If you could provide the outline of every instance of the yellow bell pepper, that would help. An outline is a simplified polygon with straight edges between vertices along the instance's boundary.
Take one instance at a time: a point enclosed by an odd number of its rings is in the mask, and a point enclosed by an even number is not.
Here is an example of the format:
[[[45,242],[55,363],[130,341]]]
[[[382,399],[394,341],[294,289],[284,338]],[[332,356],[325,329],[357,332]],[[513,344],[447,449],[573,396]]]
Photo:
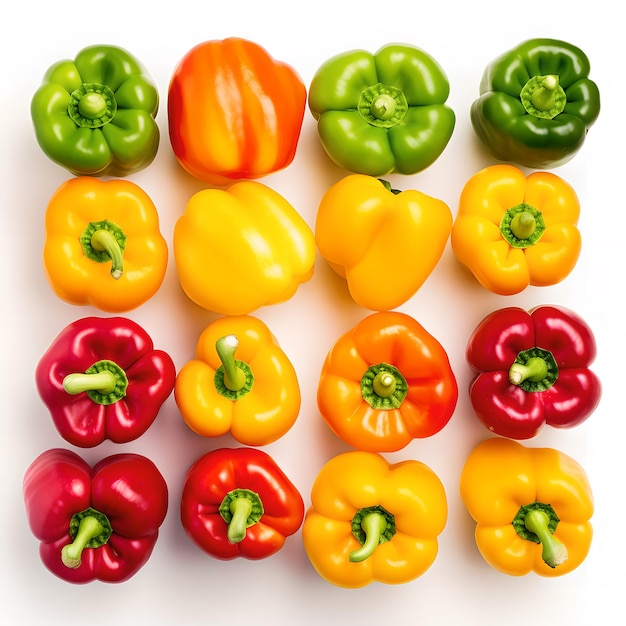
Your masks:
[[[311,505],[306,514],[302,530],[304,548],[311,563],[320,576],[338,587],[353,588],[363,587],[375,581],[388,584],[401,584],[418,578],[433,564],[438,552],[438,537],[446,526],[448,510],[445,490],[438,476],[426,465],[416,460],[408,460],[391,464],[376,452],[352,451],[336,456],[326,463],[315,479],[311,493]]]
[[[416,293],[434,269],[443,254],[452,226],[452,213],[445,203],[416,190],[395,191],[391,189],[388,183],[366,175],[356,174],[347,176],[330,187],[322,198],[318,210],[315,227],[316,242],[321,255],[338,275],[345,279],[351,296],[357,304],[368,309],[382,311],[397,308]]]
[[[166,242],[159,229],[159,217],[155,205],[142,189],[128,180],[106,180],[85,176],[70,179],[61,185],[52,196],[47,207],[45,219],[46,237],[43,252],[44,269],[51,287],[60,298],[74,305],[92,305],[106,312],[120,312],[132,310],[145,302],[157,292],[163,282],[168,260],[168,250]]]
[[[301,394],[295,369],[265,323],[253,316],[234,316],[219,318],[207,326],[201,334],[197,343],[195,357],[184,365],[178,374],[174,389],[175,401],[186,424],[194,431],[203,437],[217,437],[229,433],[242,444],[253,446],[266,445],[283,436],[295,422],[301,406]]]
[[[529,286],[547,286],[556,284],[568,276],[575,266],[581,251],[581,236],[577,226],[580,213],[580,204],[574,189],[564,180],[550,172],[534,172],[527,176],[515,166],[502,164],[488,167],[475,174],[466,184],[461,193],[457,215],[451,232],[451,245],[456,258],[470,270],[482,286],[498,295],[511,295],[519,293]]]
[[[174,231],[173,246],[179,281],[187,296],[199,306],[223,315],[246,315],[261,307],[285,301],[291,298],[301,284],[312,277],[316,252],[314,234],[306,222],[287,200],[267,186],[255,181],[239,181],[224,189],[206,189],[194,194],[188,203],[185,212],[177,221]]]
[[[462,471],[460,483],[461,497],[471,516],[476,521],[475,538],[478,549],[487,563],[497,570],[512,576],[521,576],[533,572],[544,577],[554,577],[568,573],[580,565],[587,556],[592,541],[592,527],[589,521],[593,513],[593,498],[588,478],[580,465],[570,457],[557,450],[549,448],[527,448],[515,440],[493,437],[482,442],[471,453]]]

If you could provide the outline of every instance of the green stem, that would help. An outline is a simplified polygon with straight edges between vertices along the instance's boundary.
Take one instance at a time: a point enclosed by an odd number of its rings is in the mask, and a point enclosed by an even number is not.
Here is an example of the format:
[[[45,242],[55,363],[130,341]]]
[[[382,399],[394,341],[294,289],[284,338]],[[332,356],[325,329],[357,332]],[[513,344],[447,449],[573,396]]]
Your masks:
[[[80,237],[80,242],[82,250],[86,257],[97,263],[106,263],[111,262],[111,276],[117,280],[123,275],[123,256],[126,244],[126,235],[118,225],[108,220],[103,220],[98,222],[89,222]]]
[[[218,511],[228,526],[227,531],[227,537],[230,543],[234,544],[240,542],[245,538],[247,528],[255,524],[260,520],[264,513],[264,509],[260,496],[256,493],[247,489],[238,488],[227,493],[221,503]]]
[[[361,379],[361,391],[363,399],[375,409],[387,410],[400,407],[408,392],[408,383],[400,371],[395,367],[386,363],[382,363],[370,366]]]
[[[231,334],[217,340],[216,345],[216,350],[221,361],[224,373],[223,380],[224,384],[228,390],[235,392],[243,388],[246,383],[246,374],[237,364],[235,357],[235,353],[238,347],[238,340],[236,336]]]
[[[536,219],[529,211],[524,211],[515,215],[511,221],[510,228],[515,237],[519,239],[527,239],[531,237],[535,230],[536,226]]]
[[[534,76],[529,79],[520,92],[520,99],[523,106],[528,114],[541,119],[552,119],[562,113],[567,103],[567,97],[563,89],[559,83],[559,79],[557,75],[545,75],[541,76]]]
[[[552,568],[554,568],[566,561],[568,557],[568,552],[566,547],[562,542],[555,538],[549,528],[550,519],[546,512],[540,509],[535,509],[528,512],[525,517],[524,521],[526,528],[537,536],[542,546],[542,557],[546,564]]]
[[[386,93],[378,95],[373,101],[370,107],[371,114],[377,119],[385,121],[390,119],[395,115],[396,107],[396,100],[390,95]]]
[[[554,108],[555,104],[557,91],[559,84],[558,76],[553,75],[549,75],[542,77],[539,87],[532,92],[531,101],[535,108],[541,111],[548,111]]]
[[[98,252],[105,252],[110,258],[112,263],[110,272],[112,277],[117,280],[123,275],[123,253],[114,235],[108,230],[101,229],[95,231],[91,237],[91,246]]]
[[[103,532],[104,528],[95,516],[88,516],[81,519],[76,536],[74,538],[73,542],[63,547],[61,553],[61,558],[63,563],[66,567],[74,569],[80,567],[83,551],[89,542]]]
[[[107,370],[90,374],[82,373],[75,373],[67,375],[63,381],[63,387],[66,392],[71,395],[77,395],[83,392],[90,391],[98,391],[99,393],[108,394],[114,391],[116,387],[116,379],[113,373]]]
[[[545,379],[548,373],[548,366],[545,359],[538,357],[533,357],[524,363],[514,362],[509,369],[509,379],[512,384],[518,385],[527,380],[531,382],[539,382]]]
[[[372,384],[373,391],[382,398],[388,398],[395,392],[396,386],[396,380],[392,373],[387,371],[381,371],[374,378]]]
[[[246,537],[247,522],[252,509],[252,503],[247,498],[235,498],[230,504],[230,511],[232,515],[231,521],[228,525],[228,529],[227,534],[229,542],[233,544],[241,542]]]
[[[388,525],[386,517],[381,513],[375,511],[366,514],[361,521],[361,527],[365,535],[365,540],[361,547],[350,553],[349,558],[349,562],[360,562],[371,556],[376,548],[381,543],[381,539]]]

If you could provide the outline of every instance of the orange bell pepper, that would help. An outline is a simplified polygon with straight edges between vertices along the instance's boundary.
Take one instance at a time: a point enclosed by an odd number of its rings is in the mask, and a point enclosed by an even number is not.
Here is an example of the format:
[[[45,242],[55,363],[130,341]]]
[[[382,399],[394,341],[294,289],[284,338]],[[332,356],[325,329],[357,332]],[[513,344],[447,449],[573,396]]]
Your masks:
[[[254,179],[287,167],[294,158],[303,120],[306,101],[306,89],[300,77],[292,67],[271,57],[265,49],[253,42],[233,37],[222,40],[207,41],[192,48],[179,62],[170,81],[168,96],[168,118],[170,139],[175,156],[183,168],[198,179],[217,185],[225,185],[240,179]]]
[[[328,354],[323,365],[317,393],[317,402],[322,417],[337,436],[357,449],[372,452],[391,452],[399,450],[416,438],[424,438],[436,434],[448,423],[454,411],[458,397],[458,387],[446,353],[441,344],[410,316],[399,312],[378,312],[367,317],[338,339]]]
[[[449,238],[453,220],[449,207],[442,201],[415,190],[395,191],[387,182],[365,175],[355,174],[344,178],[330,187],[323,197],[318,209],[315,230],[317,246],[321,254],[335,272],[345,279],[350,293],[355,302],[365,308],[381,311],[395,309],[416,293],[439,262]]]
[[[174,390],[175,400],[185,422],[193,431],[204,437],[216,437],[229,433],[241,443],[251,446],[266,445],[283,436],[296,421],[301,406],[301,394],[295,369],[265,323],[251,316],[226,316],[218,319],[207,326],[201,334],[197,344],[195,358],[186,363],[179,371]]]
[[[158,211],[149,196],[137,185],[127,180],[103,180],[93,177],[83,176],[68,180],[57,189],[48,205],[45,218],[46,236],[43,255],[46,276],[52,288],[60,298],[74,305],[92,305],[106,312],[124,312],[135,308],[147,301],[158,291],[164,278],[168,259],[167,244],[159,229]]]
[[[487,167],[470,178],[461,193],[457,216],[452,228],[451,241],[453,251],[458,260],[469,269],[482,286],[498,295],[511,295],[519,293],[529,286],[547,286],[556,284],[568,276],[575,266],[581,250],[581,236],[577,226],[580,213],[579,201],[574,190],[566,181],[550,172],[534,172],[527,176],[516,166],[503,164]]]

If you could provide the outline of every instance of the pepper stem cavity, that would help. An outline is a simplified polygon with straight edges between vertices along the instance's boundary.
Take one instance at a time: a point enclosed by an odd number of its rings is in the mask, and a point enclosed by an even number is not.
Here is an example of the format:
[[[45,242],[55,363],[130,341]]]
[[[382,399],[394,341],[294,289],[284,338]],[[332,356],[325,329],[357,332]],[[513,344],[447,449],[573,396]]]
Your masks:
[[[69,532],[72,542],[63,547],[61,551],[61,558],[64,565],[69,568],[76,569],[81,565],[83,550],[87,548],[97,548],[105,544],[112,533],[112,529],[108,518],[102,513],[90,507],[79,513],[73,515],[70,524]]]
[[[396,531],[394,516],[381,506],[370,507],[359,509],[352,520],[352,533],[362,546],[349,554],[349,562],[359,562],[363,561],[372,555],[377,546],[391,539]]]
[[[508,209],[504,214],[500,223],[500,231],[502,236],[512,247],[522,249],[530,247],[537,243],[545,231],[545,223],[541,212],[532,206],[526,203],[522,203]]]
[[[564,563],[568,557],[567,547],[553,535],[560,520],[551,505],[535,502],[531,504],[522,506],[518,512],[512,523],[516,531],[522,538],[542,545],[542,558],[549,567],[554,568]]]
[[[105,405],[113,404],[125,397],[128,385],[128,379],[124,370],[111,360],[102,360],[93,364],[83,373],[74,373],[66,375],[62,383],[65,391],[71,395],[77,395],[86,392],[90,399],[98,404]]]
[[[517,355],[516,359],[509,369],[509,380],[511,384],[518,386],[527,392],[539,392],[544,391],[552,387],[558,378],[558,365],[554,357],[550,351],[535,347],[528,350],[522,351]]]
[[[382,128],[390,128],[399,124],[407,113],[408,107],[407,101],[403,92],[396,87],[380,83],[366,88],[360,94],[359,101],[357,105],[357,109],[362,118],[371,125]]]
[[[395,367],[386,363],[381,363],[376,365],[370,366],[361,379],[361,391],[363,399],[370,404],[373,408],[386,410],[400,407],[408,392],[408,383],[400,371]]]
[[[238,338],[234,335],[230,334],[218,339],[215,344],[216,350],[221,362],[220,367],[215,371],[214,383],[218,392],[225,397],[234,400],[238,400],[247,394],[251,389],[253,385],[254,379],[251,369],[247,363],[235,359],[235,354],[239,346]]]
[[[68,114],[77,126],[89,128],[99,128],[109,123],[114,117],[117,111],[117,104],[114,92],[108,86],[97,83],[85,83],[71,93],[68,109]]]
[[[520,96],[521,101],[527,113],[535,117],[542,119],[552,119],[563,112],[568,98],[559,83],[559,77],[556,75],[545,75],[543,76],[534,76],[528,81],[522,89]]]
[[[111,268],[110,272],[112,277],[117,281],[123,274],[123,256],[126,243],[126,236],[119,226],[107,220],[96,222],[90,222],[79,238],[84,255],[90,259],[98,263],[102,263],[111,262]]]
[[[262,501],[258,494],[248,489],[235,489],[226,494],[219,508],[219,512],[221,516],[228,525],[227,535],[228,539],[231,544],[239,543],[245,538],[247,529],[258,522],[261,518],[264,512]]]

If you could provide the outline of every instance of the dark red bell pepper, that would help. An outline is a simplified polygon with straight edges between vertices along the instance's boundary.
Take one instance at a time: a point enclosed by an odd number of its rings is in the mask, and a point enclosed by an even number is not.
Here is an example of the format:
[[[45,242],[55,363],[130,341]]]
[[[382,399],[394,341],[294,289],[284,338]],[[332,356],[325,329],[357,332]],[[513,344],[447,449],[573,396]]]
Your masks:
[[[152,340],[145,330],[133,321],[122,317],[86,317],[71,323],[58,335],[41,359],[36,369],[36,383],[40,396],[49,409],[55,426],[62,437],[71,444],[85,448],[95,446],[108,439],[116,443],[126,443],[139,437],[153,424],[162,405],[173,390],[176,376],[175,366],[170,356],[163,351],[154,349]]]
[[[528,311],[516,307],[502,308],[485,317],[472,333],[467,346],[466,357],[475,374],[469,389],[471,403],[478,418],[494,433],[513,439],[528,439],[534,437],[545,424],[559,428],[575,427],[585,421],[597,407],[601,397],[601,382],[590,368],[596,356],[596,343],[593,333],[585,321],[574,312],[562,307],[542,305]]]
[[[229,560],[239,557],[254,560],[268,557],[281,549],[287,537],[295,533],[301,526],[304,516],[304,502],[298,490],[269,455],[258,448],[222,448],[211,451],[199,458],[188,470],[184,484],[181,501],[181,519],[183,528],[194,543],[209,555],[222,560]]]
[[[75,452],[58,448],[46,451],[34,460],[26,471],[23,483],[23,493],[28,523],[33,534],[40,542],[40,556],[43,563],[53,574],[70,583],[83,584],[98,580],[110,583],[121,583],[133,576],[148,560],[153,550],[168,507],[168,490],[165,480],[153,462],[141,455],[129,453],[112,455],[101,460],[92,467]]]

